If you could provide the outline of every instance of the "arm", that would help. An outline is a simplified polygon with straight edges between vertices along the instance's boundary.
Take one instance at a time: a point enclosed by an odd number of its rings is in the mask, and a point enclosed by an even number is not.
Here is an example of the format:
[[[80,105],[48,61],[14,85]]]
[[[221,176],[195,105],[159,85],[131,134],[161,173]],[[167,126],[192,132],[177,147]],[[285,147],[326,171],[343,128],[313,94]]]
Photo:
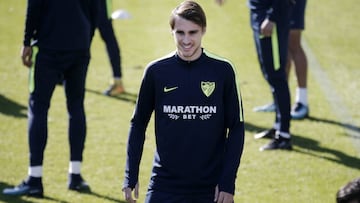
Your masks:
[[[219,192],[219,190],[218,186],[216,186],[215,193],[215,197],[214,202],[219,203],[233,203],[234,201],[234,195],[230,193],[224,192],[223,191]]]
[[[263,37],[269,37],[272,35],[273,29],[276,23],[279,22],[281,16],[281,12],[283,9],[287,9],[286,7],[287,1],[285,0],[273,0],[272,3],[271,7],[267,10],[267,16],[263,22],[262,23],[260,29],[261,29],[260,32]]]
[[[42,0],[28,0],[27,5],[27,10],[25,24],[24,36],[24,40],[23,43],[24,47],[27,47],[31,45],[31,40],[35,40],[36,38],[36,33],[38,30],[40,24],[41,16]]]
[[[132,194],[132,189],[128,187],[122,189],[123,193],[124,191],[125,200],[129,203],[136,203],[136,199],[138,198],[139,194],[139,185],[138,182],[135,186],[134,191],[134,198]]]
[[[235,181],[243,150],[245,132],[244,127],[242,104],[240,93],[237,89],[237,86],[233,70],[227,81],[228,81],[225,92],[225,124],[228,130],[228,133],[225,148],[225,152],[224,163],[222,173],[218,183],[219,186],[220,196],[222,191],[233,195],[235,190]]]
[[[289,14],[288,10],[289,10],[291,5],[294,4],[294,0],[273,0],[272,3],[271,7],[267,10],[267,15],[266,20],[271,22],[274,24],[284,20],[284,19],[288,19],[288,16],[283,16]]]
[[[129,134],[127,150],[127,154],[125,174],[125,178],[123,186],[123,191],[126,199],[130,202],[132,201],[131,192],[135,187],[135,197],[138,192],[138,181],[139,169],[145,138],[145,132],[153,110],[154,108],[154,86],[152,77],[148,67],[145,73],[140,89],[136,107],[131,123]],[[128,200],[129,196],[131,197],[129,200]]]
[[[270,21],[267,17],[262,23],[260,29],[260,34],[264,37],[270,37],[272,34],[275,23],[272,21]]]
[[[286,1],[287,0],[273,0],[272,3],[271,8],[268,9],[267,13],[267,17],[270,21],[275,22],[277,22],[279,20],[281,8],[282,8]]]
[[[33,40],[36,40],[36,33],[38,29],[40,22],[41,13],[42,1],[40,0],[28,0],[27,5],[27,10],[25,24],[24,35],[23,46],[21,50],[21,57],[23,65],[27,67],[31,67],[33,64],[32,57],[33,53],[32,48],[32,44],[31,44]]]
[[[32,58],[33,50],[32,52],[32,47],[30,46],[23,46],[21,51],[21,55],[22,61],[25,66],[30,68],[31,67],[33,63]]]
[[[99,0],[92,0],[90,11],[90,15],[89,18],[91,26],[91,38],[92,38],[95,32],[96,27],[98,26],[99,20],[99,16],[100,10],[99,12],[100,4]]]

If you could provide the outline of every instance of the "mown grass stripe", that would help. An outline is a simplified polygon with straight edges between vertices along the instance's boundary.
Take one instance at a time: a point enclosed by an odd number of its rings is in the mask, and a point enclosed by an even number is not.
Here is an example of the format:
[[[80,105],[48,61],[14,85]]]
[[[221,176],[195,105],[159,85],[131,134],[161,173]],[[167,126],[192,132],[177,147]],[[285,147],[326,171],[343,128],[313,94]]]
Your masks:
[[[317,60],[315,55],[305,40],[303,38],[302,43],[303,47],[307,55],[309,67],[309,70],[315,78],[323,92],[333,111],[339,121],[342,125],[345,130],[346,134],[348,134],[352,140],[355,148],[360,156],[360,128],[354,125],[354,121],[347,107],[337,92],[327,74]]]

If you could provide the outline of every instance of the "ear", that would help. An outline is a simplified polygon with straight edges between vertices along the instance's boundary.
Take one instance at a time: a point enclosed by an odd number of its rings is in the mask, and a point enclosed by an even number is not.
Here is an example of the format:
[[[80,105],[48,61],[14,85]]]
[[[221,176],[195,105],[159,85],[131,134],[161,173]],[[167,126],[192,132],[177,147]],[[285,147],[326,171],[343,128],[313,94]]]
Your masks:
[[[202,30],[202,34],[203,36],[206,32],[206,27],[203,27]]]

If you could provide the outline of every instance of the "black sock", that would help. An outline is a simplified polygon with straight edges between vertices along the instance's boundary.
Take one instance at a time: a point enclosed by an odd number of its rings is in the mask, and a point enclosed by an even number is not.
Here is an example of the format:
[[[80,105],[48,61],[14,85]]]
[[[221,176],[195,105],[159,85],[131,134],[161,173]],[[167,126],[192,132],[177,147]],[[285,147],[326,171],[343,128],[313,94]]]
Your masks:
[[[80,174],[71,174],[73,173],[69,174],[69,180],[72,181],[78,182],[82,181],[82,178]]]
[[[42,186],[42,177],[37,177],[29,176],[25,182],[29,185],[32,186]]]

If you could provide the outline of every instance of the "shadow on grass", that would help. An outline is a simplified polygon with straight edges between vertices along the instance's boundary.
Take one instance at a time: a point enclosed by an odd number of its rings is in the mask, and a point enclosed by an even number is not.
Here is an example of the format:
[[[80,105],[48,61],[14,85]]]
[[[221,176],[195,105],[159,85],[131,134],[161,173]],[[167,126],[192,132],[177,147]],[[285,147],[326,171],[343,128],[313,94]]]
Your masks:
[[[126,203],[126,201],[121,200],[113,198],[113,197],[106,196],[92,191],[85,191],[80,193],[86,194],[97,197],[98,198],[109,201],[119,203]]]
[[[360,169],[360,159],[356,157],[349,156],[341,151],[333,149],[320,146],[321,143],[317,140],[305,137],[302,137],[299,135],[292,134],[292,142],[295,147],[293,151],[304,154],[312,156],[318,158],[323,159],[344,165],[348,167],[356,169]],[[245,130],[255,133],[262,131],[267,129],[249,123],[245,123]],[[328,123],[343,126],[342,124],[335,122],[326,120]],[[325,122],[325,120],[317,119],[315,120]]]
[[[246,131],[250,131],[251,133],[255,133],[265,130],[267,130],[267,128],[260,127],[256,125],[246,122],[245,123],[245,129]]]
[[[309,120],[309,121],[316,122],[320,122],[338,126],[353,132],[360,133],[360,127],[352,124],[339,122],[340,121],[336,121],[320,118],[319,118],[312,116],[308,117],[310,118],[305,118]],[[261,131],[266,130],[265,128],[259,127],[255,125],[249,123],[245,123],[245,129],[255,133]],[[350,136],[356,139],[360,139],[360,137],[351,135],[347,135]]]
[[[13,203],[34,203],[39,202],[40,199],[47,200],[60,203],[68,203],[68,202],[57,199],[43,195],[45,196],[42,198],[31,197],[30,200],[28,197],[26,201],[24,198],[24,196],[13,196],[3,195],[2,193],[3,189],[8,188],[14,187],[15,186],[2,182],[0,182],[0,191],[1,189],[0,198],[0,202]]]
[[[135,104],[137,99],[137,94],[132,93],[128,92],[125,92],[117,96],[107,96],[103,94],[103,93],[96,90],[86,89],[86,92],[92,93],[94,94],[101,95],[105,97],[121,100],[127,102],[129,102]]]
[[[4,95],[0,94],[0,113],[10,116],[18,117],[22,118],[26,118],[27,117],[26,113],[27,107],[20,104],[5,97]]]
[[[334,125],[337,125],[346,129],[350,131],[355,132],[358,134],[360,133],[360,127],[349,123],[343,123],[338,121],[334,121],[326,119],[319,118],[311,116],[311,117],[308,118],[308,120],[317,122],[321,122]],[[360,137],[359,136],[349,135],[350,136],[353,138],[358,139],[360,139]]]
[[[321,147],[319,141],[316,140],[295,135],[292,135],[293,143],[294,145],[300,147],[293,150],[294,151],[319,158],[331,161],[340,164],[344,165],[348,167],[356,169],[360,169],[360,160],[359,158],[350,156],[346,154],[341,151],[329,148]]]
[[[51,197],[48,196],[47,197],[45,193],[43,198],[30,197],[26,197],[26,199],[24,199],[24,196],[11,196],[3,195],[2,193],[3,189],[12,187],[14,186],[3,182],[0,182],[0,202],[13,203],[34,203],[39,202],[40,198],[41,200],[45,200],[50,202],[65,203],[69,203],[69,202]],[[84,194],[90,195],[98,198],[112,202],[121,203],[126,203],[126,201],[121,200],[111,197],[103,195],[90,191],[81,192]]]

